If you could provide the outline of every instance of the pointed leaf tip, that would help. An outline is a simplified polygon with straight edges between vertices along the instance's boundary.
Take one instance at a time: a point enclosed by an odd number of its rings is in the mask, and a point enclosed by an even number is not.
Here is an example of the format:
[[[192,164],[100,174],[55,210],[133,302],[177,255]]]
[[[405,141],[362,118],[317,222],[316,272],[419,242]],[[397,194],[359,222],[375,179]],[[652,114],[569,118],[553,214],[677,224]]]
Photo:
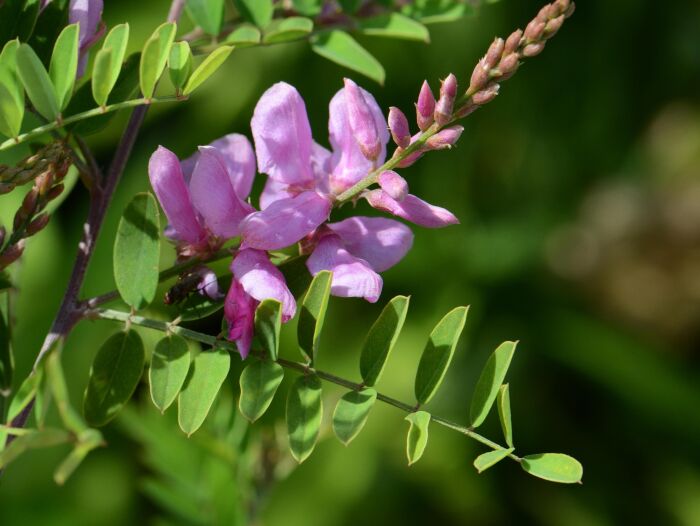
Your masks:
[[[477,382],[473,396],[470,411],[471,426],[476,427],[480,426],[486,418],[497,397],[500,387],[504,380],[516,348],[518,342],[506,341],[500,345],[492,354],[485,365]]]

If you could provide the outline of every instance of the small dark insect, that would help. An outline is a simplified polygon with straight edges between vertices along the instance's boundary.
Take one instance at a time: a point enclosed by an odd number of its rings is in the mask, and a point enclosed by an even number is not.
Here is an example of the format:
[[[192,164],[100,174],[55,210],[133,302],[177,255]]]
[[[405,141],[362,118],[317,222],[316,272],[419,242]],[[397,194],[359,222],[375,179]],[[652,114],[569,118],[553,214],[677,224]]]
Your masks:
[[[171,305],[180,303],[187,299],[189,295],[197,291],[202,277],[198,272],[190,272],[179,275],[177,282],[164,294],[164,303],[167,305]]]

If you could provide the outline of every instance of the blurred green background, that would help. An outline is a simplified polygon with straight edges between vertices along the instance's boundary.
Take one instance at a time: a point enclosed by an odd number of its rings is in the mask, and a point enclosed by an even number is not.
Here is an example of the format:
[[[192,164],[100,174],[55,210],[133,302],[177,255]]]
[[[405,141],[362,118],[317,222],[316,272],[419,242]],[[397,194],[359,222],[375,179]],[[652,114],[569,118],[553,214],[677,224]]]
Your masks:
[[[226,391],[205,429],[188,440],[177,429],[173,407],[162,418],[149,408],[145,383],[130,408],[104,431],[110,446],[93,453],[63,488],[54,485],[51,476],[65,449],[32,452],[10,466],[0,481],[0,525],[233,524],[252,509],[261,525],[318,526],[361,524],[531,524],[585,526],[621,524],[699,525],[700,509],[700,244],[700,4],[692,0],[669,3],[584,1],[542,55],[523,66],[494,102],[468,118],[458,148],[430,155],[403,172],[415,194],[455,212],[462,224],[438,232],[415,228],[415,246],[405,260],[385,274],[384,301],[399,293],[413,296],[407,323],[379,390],[409,401],[417,361],[430,328],[454,305],[471,304],[467,328],[449,375],[429,410],[465,423],[473,384],[489,352],[504,339],[521,340],[509,377],[516,445],[521,452],[564,451],[580,459],[585,469],[583,486],[558,486],[530,477],[507,461],[478,476],[470,463],[481,450],[465,437],[434,425],[424,459],[409,469],[405,464],[405,421],[395,408],[376,406],[363,433],[347,449],[334,439],[327,425],[313,456],[296,468],[284,450],[276,455],[284,397],[279,395],[270,413],[245,436],[241,421],[229,426],[238,391],[236,362]],[[122,209],[135,192],[147,189],[146,159],[159,143],[183,155],[232,130],[250,135],[249,122],[257,98],[275,81],[295,84],[306,100],[316,140],[327,145],[327,103],[349,73],[313,54],[305,42],[288,45],[235,51],[223,69],[187,103],[152,108],[106,222],[84,290],[88,296],[112,289],[111,244]],[[538,0],[503,0],[460,22],[431,26],[431,45],[367,38],[360,40],[386,65],[387,80],[384,88],[353,75],[386,108],[392,104],[409,113],[423,78],[434,86],[451,71],[466,85],[474,64],[494,37],[524,26],[540,7]],[[86,191],[77,187],[45,231],[31,241],[21,268],[16,345],[19,378],[29,370],[63,292],[87,207]],[[332,299],[318,366],[356,380],[359,344],[382,306],[338,298]],[[118,327],[105,322],[83,322],[70,337],[63,357],[74,402],[80,404],[90,363],[101,342]],[[136,47],[164,17],[168,2],[106,1],[107,25],[129,21]],[[118,137],[119,125],[89,138],[102,165],[108,162]],[[17,192],[0,200],[0,222],[7,224],[21,195]],[[245,454],[219,450],[223,434],[230,443],[248,443]],[[343,392],[330,386],[325,389],[327,412]],[[493,414],[483,429],[488,436],[501,436]],[[218,317],[197,324],[201,330],[218,331]],[[246,477],[253,473],[259,490],[252,498]],[[296,358],[291,326],[285,355]],[[267,484],[272,464],[280,482]],[[162,263],[172,261],[173,251],[166,246]]]

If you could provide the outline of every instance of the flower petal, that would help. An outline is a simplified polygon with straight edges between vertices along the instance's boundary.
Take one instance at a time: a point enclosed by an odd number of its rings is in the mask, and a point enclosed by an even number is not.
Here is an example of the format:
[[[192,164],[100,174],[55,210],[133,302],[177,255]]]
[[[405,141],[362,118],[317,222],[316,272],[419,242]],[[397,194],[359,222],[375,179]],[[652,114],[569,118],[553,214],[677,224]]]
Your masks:
[[[200,277],[199,283],[197,285],[197,290],[201,296],[205,296],[215,301],[223,298],[223,295],[220,290],[216,273],[207,266],[202,266],[196,270]]]
[[[388,170],[383,172],[379,175],[378,182],[380,186],[389,196],[398,201],[402,201],[408,193],[408,185],[405,179],[395,172],[390,170]]]
[[[319,272],[323,270],[329,270],[333,272],[331,288],[331,293],[336,296],[347,297],[362,297],[372,303],[376,302],[380,296],[383,282],[381,277],[372,269],[367,261],[353,256],[344,248],[342,240],[339,236],[333,234],[325,236],[321,239],[308,259],[306,264],[311,274],[315,276]]]
[[[103,0],[71,0],[68,12],[69,24],[79,23],[79,46],[82,50],[90,41],[97,31],[102,16],[103,8]]]
[[[385,211],[424,227],[431,228],[439,228],[459,223],[459,220],[449,211],[443,208],[432,205],[409,193],[401,202],[397,201],[391,197],[383,190],[373,190],[364,195],[372,207]]]
[[[224,314],[227,321],[229,330],[228,339],[236,342],[238,350],[242,358],[245,359],[249,353],[253,336],[254,328],[254,318],[257,302],[245,292],[244,288],[235,280],[233,280],[225,299],[224,306]]]
[[[244,221],[241,228],[244,241],[249,247],[265,250],[277,250],[290,246],[312,232],[328,218],[332,206],[330,201],[326,198],[313,191],[306,191],[294,197],[282,199],[275,201],[262,211],[251,214]]]
[[[250,205],[240,199],[235,192],[228,174],[223,157],[215,147],[205,146],[199,149],[200,155],[194,169],[190,183],[190,190],[195,208],[203,218],[206,226],[214,235],[227,239],[238,236],[240,232],[240,223],[246,216],[254,211]]]
[[[153,188],[172,228],[177,234],[178,239],[195,245],[205,240],[207,234],[199,222],[191,200],[190,194],[183,178],[179,160],[174,153],[160,145],[152,155],[149,162],[149,177]]]
[[[280,302],[282,306],[283,321],[287,321],[293,317],[296,311],[296,301],[287,287],[284,277],[277,267],[271,263],[265,251],[250,249],[243,249],[237,254],[232,263],[231,270],[234,276],[234,280],[239,282],[248,295],[259,301],[272,298]]]
[[[374,164],[364,156],[350,126],[346,96],[346,88],[339,90],[330,102],[329,111],[329,129],[330,141],[333,151],[331,162],[332,169],[331,182],[331,187],[334,193],[340,193],[348,188],[358,181],[373,169]],[[389,140],[389,132],[382,112],[373,96],[363,89],[359,89],[374,120],[378,134],[381,147],[376,163],[379,164],[383,163],[386,156],[386,146]]]
[[[268,177],[259,200],[260,206],[260,210],[264,210],[270,206],[273,203],[282,199],[292,198],[293,196],[289,189],[289,185],[277,181],[269,177]]]
[[[265,92],[256,105],[251,124],[256,150],[259,170],[279,182],[309,188],[313,187],[313,177],[311,165],[312,136],[304,102],[297,90],[289,84],[281,82],[274,85]]]
[[[409,227],[397,221],[380,217],[352,217],[345,220],[326,225],[340,237],[344,245],[351,254],[367,261],[376,272],[383,272],[396,264],[405,256],[412,246],[413,242],[413,234]]]

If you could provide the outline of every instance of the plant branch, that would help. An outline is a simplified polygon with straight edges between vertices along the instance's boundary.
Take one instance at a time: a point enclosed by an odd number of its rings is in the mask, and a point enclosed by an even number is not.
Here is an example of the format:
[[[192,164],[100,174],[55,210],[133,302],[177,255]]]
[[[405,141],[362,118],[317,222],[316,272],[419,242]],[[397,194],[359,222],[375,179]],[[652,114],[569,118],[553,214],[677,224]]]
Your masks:
[[[116,321],[121,323],[139,326],[163,332],[177,334],[187,339],[193,340],[217,348],[237,352],[235,344],[226,340],[178,326],[168,322],[151,319],[121,311],[109,309],[95,309],[89,313],[92,318]],[[275,361],[284,368],[295,370],[304,374],[314,374],[323,380],[354,391],[361,391],[365,386],[312,367],[304,363],[279,358]],[[494,450],[503,450],[508,449],[476,432],[472,429],[431,414],[431,421],[465,435]],[[415,407],[378,392],[377,399],[402,411],[410,413],[415,411]],[[507,456],[520,463],[521,458],[512,453]]]

